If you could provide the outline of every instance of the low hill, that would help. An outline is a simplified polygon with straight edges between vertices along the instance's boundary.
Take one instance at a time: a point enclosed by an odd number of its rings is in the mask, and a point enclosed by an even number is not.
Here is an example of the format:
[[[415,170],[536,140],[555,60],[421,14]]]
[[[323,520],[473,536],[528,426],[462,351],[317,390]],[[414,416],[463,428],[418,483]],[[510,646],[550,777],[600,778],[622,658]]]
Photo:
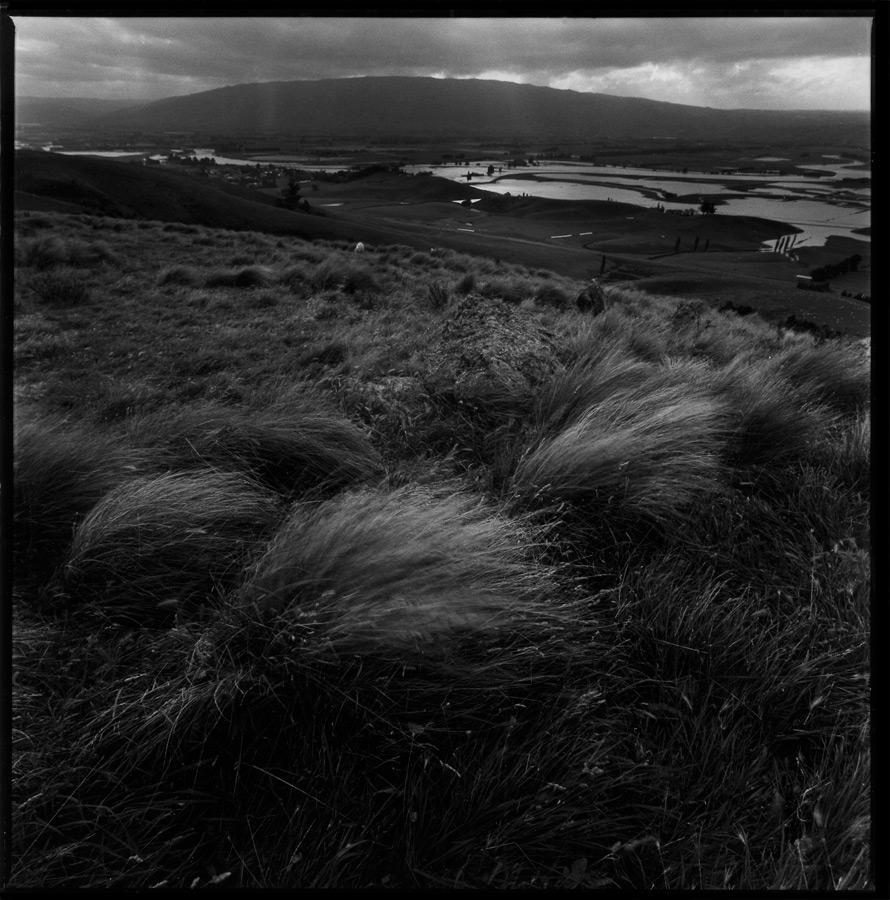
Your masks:
[[[246,198],[235,188],[223,188],[192,175],[134,163],[95,158],[68,156],[40,151],[21,150],[16,152],[15,203],[18,210],[78,212],[130,219],[180,223],[235,230],[253,230],[312,238],[357,240],[361,238],[378,242],[396,242],[397,236],[388,230],[363,227],[358,237],[355,226],[342,220],[283,209],[266,202]]]
[[[243,84],[163,100],[116,112],[96,121],[109,128],[160,131],[350,135],[429,136],[455,135],[509,140],[523,137],[620,138],[646,139],[658,136],[692,139],[805,143],[815,141],[843,146],[868,146],[870,135],[868,112],[726,110],[494,81],[401,77],[356,78]]]

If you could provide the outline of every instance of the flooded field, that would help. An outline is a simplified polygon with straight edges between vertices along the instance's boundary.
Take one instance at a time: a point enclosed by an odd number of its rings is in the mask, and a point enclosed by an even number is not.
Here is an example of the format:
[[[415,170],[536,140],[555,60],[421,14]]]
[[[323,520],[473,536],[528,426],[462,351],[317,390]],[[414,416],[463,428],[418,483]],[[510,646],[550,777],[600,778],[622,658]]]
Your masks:
[[[867,186],[846,187],[839,184],[846,180],[868,178],[871,171],[858,162],[839,159],[836,163],[806,165],[807,172],[825,172],[820,177],[809,174],[755,175],[696,172],[672,172],[651,168],[559,163],[517,168],[498,167],[495,161],[484,161],[468,166],[406,167],[408,172],[431,171],[434,176],[471,184],[478,189],[500,194],[522,195],[561,200],[609,200],[651,208],[658,207],[679,210],[697,206],[697,196],[720,196],[717,215],[748,216],[781,222],[802,230],[796,241],[797,245],[820,246],[832,235],[864,239],[853,230],[870,227],[871,191]],[[495,165],[493,176],[487,176],[488,165]],[[675,200],[676,195],[686,196],[685,200]],[[468,180],[466,172],[475,173]]]

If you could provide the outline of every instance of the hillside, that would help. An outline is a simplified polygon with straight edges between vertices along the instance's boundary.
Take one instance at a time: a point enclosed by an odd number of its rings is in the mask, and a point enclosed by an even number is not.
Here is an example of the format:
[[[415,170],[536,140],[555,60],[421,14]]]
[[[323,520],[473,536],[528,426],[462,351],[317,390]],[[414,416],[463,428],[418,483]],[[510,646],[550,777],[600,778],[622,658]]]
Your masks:
[[[821,143],[842,146],[869,146],[869,113],[742,110],[723,110],[493,81],[398,77],[360,78],[242,84],[128,108],[94,120],[95,125],[117,130],[174,131],[226,134],[249,133],[275,133],[301,135],[457,136],[508,140],[515,137],[616,138],[645,139],[658,136],[711,141]]]
[[[350,244],[151,220],[22,211],[15,214],[14,353],[15,422],[7,591],[13,626],[7,891],[216,887],[291,890],[589,889],[638,896],[645,892],[875,892],[870,781],[870,341],[796,332],[745,310],[580,281],[540,268],[451,251],[382,244],[357,255]]]
[[[314,234],[319,225],[307,214],[280,209],[231,195],[215,185],[189,175],[131,162],[62,155],[39,151],[19,150],[16,154],[15,176],[16,204],[19,209],[29,208],[28,198],[34,196],[62,202],[92,214],[126,218],[201,224],[222,228],[248,228],[299,233]]]
[[[335,239],[376,245],[399,244],[425,250],[433,246],[557,272],[578,279],[601,275],[602,252],[609,255],[607,278],[613,281],[631,280],[639,287],[677,296],[706,298],[713,303],[730,301],[752,307],[782,322],[792,314],[831,330],[863,335],[869,333],[869,306],[837,295],[807,295],[795,289],[795,266],[783,265],[782,257],[755,253],[761,242],[775,234],[778,224],[751,217],[712,216],[707,223],[710,254],[670,254],[675,234],[682,234],[684,245],[690,248],[703,224],[699,218],[676,219],[669,240],[663,235],[663,219],[653,211],[617,203],[497,197],[470,186],[437,178],[380,173],[344,182],[322,183],[307,195],[318,216],[276,208],[272,194],[242,188],[173,169],[121,161],[23,150],[16,152],[15,205],[18,210],[76,213],[297,236],[309,239]],[[554,229],[572,228],[584,220],[589,245],[570,246],[549,239]],[[808,261],[809,269],[854,251],[828,247]],[[479,198],[472,211],[474,230],[467,228],[467,210],[454,201]]]
[[[224,189],[192,175],[130,162],[54,154],[41,151],[17,150],[15,169],[15,205],[18,210],[50,210],[198,225],[236,230],[253,230],[315,238],[395,242],[398,236],[391,230],[363,224],[358,231],[356,226],[329,216],[323,217],[276,207],[270,203],[238,196],[232,188]],[[456,192],[446,186],[445,191]]]

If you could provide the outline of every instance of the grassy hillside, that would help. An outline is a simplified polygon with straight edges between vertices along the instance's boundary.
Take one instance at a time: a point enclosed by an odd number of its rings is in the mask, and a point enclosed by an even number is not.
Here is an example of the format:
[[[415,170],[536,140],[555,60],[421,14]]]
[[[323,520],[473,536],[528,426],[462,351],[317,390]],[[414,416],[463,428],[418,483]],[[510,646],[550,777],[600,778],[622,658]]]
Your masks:
[[[64,205],[59,211],[79,211],[93,215],[204,225],[230,229],[255,229],[301,235],[310,238],[318,236],[337,237],[336,225],[332,229],[318,217],[283,209],[233,194],[194,176],[155,167],[146,167],[139,163],[83,157],[73,157],[39,151],[19,150],[16,154],[15,188],[17,209],[34,209],[34,204],[50,200]]]
[[[149,221],[25,211],[16,216],[12,852],[9,887],[541,888],[873,890],[869,778],[870,342],[799,334],[749,315],[607,285],[602,313],[581,313],[574,302],[584,282],[517,264],[384,243],[358,255],[339,242]]]

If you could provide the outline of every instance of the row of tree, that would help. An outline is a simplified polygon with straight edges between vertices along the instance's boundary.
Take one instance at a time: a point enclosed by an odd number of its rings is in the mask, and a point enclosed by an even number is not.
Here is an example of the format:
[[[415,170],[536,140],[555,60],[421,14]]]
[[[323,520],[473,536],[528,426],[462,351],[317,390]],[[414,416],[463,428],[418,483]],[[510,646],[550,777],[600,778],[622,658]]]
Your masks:
[[[829,264],[815,269],[810,272],[810,277],[815,281],[829,281],[839,275],[857,271],[862,258],[861,254],[855,254],[847,258],[836,264]]]

